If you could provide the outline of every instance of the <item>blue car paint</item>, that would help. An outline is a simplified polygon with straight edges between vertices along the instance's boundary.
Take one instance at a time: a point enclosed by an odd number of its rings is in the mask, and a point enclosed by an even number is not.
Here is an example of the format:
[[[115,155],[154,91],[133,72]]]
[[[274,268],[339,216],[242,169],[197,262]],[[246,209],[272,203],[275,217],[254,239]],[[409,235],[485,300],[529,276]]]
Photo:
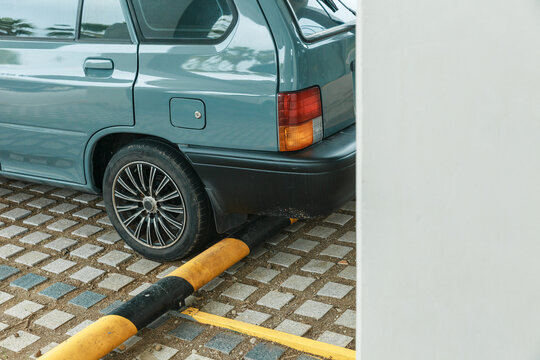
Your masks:
[[[75,183],[86,183],[82,161],[87,141],[96,132],[111,125],[134,125],[132,89],[137,71],[137,44],[109,44],[67,41],[21,40],[2,40],[0,47],[3,52],[11,53],[16,60],[9,64],[0,64],[0,163],[5,174],[24,174]],[[94,70],[93,76],[87,76],[83,65],[88,58],[103,58],[112,59],[115,68],[112,74],[106,70]]]
[[[350,125],[355,123],[353,75],[351,63],[355,60],[355,31],[342,32],[320,40],[309,42],[304,40],[295,25],[295,21],[285,1],[272,1],[258,0],[272,30],[276,45],[278,57],[280,78],[278,91],[283,92],[294,91],[315,86],[320,86],[323,100],[324,134],[325,138]]]
[[[96,143],[105,136],[118,133],[144,134],[162,138],[172,143],[248,150],[277,151],[277,92],[298,90],[315,85],[320,86],[326,104],[341,98],[345,117],[325,111],[325,137],[354,122],[354,113],[347,110],[354,104],[350,100],[352,89],[346,82],[351,76],[350,64],[354,59],[354,33],[347,32],[313,43],[306,43],[298,35],[284,3],[280,1],[235,0],[239,16],[234,28],[224,40],[217,44],[138,44],[130,18],[126,17],[133,44],[107,44],[94,42],[11,40],[0,40],[0,174],[16,178],[75,188],[86,191],[99,192],[99,184],[93,184],[92,156]],[[205,103],[206,126],[202,129],[180,129],[171,125],[168,101],[176,97],[197,99]],[[87,58],[105,58],[114,60],[114,70],[110,77],[100,76],[100,71],[90,77],[86,76],[82,65]],[[63,100],[72,98],[73,109],[47,107],[53,95],[61,95]],[[26,113],[9,123],[4,120],[17,109]],[[120,0],[125,13],[128,9],[125,0]],[[12,97],[9,101],[1,98],[6,94]],[[74,119],[71,115],[74,111],[79,115]],[[41,105],[40,111],[30,113]],[[62,73],[53,72],[61,67]],[[333,123],[331,117],[340,120]]]

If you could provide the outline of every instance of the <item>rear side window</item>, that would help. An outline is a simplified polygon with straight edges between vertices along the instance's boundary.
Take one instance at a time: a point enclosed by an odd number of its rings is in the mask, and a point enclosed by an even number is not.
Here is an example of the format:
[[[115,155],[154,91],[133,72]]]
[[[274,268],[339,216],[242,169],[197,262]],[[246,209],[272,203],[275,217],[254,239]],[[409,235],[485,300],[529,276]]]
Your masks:
[[[0,0],[0,37],[61,38],[74,39],[78,5],[78,0],[57,0],[53,1],[41,0]]]
[[[296,18],[297,23],[300,30],[305,37],[315,37],[319,33],[356,20],[356,0],[285,0],[289,5]]]
[[[130,39],[128,28],[121,8],[119,0],[85,0],[84,2],[81,25],[80,36],[81,39],[92,39],[129,41]]]
[[[197,40],[201,41],[216,40],[222,37],[232,25],[234,19],[232,7],[229,0],[132,0],[132,2],[143,38],[150,40]]]

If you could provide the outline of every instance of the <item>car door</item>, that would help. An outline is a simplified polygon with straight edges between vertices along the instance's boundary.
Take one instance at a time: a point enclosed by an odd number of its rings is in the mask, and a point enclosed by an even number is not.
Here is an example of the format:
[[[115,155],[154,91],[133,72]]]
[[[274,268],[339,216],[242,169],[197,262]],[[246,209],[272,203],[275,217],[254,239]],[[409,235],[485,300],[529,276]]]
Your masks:
[[[130,125],[134,124],[132,90],[137,71],[137,46],[129,26],[127,7],[124,0],[84,0],[84,6],[82,0],[3,0],[0,9],[0,160],[1,174],[16,174],[80,184],[85,182],[83,158],[84,149],[90,136],[98,130],[115,125]]]

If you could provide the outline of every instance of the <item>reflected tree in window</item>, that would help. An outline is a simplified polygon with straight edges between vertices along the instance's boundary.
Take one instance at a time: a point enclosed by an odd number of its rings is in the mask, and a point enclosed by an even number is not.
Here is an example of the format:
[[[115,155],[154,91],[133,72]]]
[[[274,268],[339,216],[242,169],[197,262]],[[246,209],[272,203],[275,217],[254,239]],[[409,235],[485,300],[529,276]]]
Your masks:
[[[45,28],[48,32],[46,37],[63,38],[73,38],[74,36],[74,28],[68,25],[58,24],[56,24],[52,27]]]
[[[22,19],[15,19],[7,17],[2,17],[4,18],[0,18],[0,36],[31,36],[33,33],[34,26]]]
[[[83,37],[94,38],[101,38],[109,26],[109,25],[100,24],[96,23],[82,23],[81,26],[81,35],[83,35]]]

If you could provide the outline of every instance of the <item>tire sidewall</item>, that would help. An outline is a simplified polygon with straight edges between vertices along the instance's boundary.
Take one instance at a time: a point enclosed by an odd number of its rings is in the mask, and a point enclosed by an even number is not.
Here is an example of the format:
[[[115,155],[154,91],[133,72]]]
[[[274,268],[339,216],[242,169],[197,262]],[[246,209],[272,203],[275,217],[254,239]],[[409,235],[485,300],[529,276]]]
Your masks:
[[[193,246],[197,235],[201,230],[199,220],[202,211],[201,204],[197,201],[193,187],[189,177],[178,163],[180,161],[185,161],[178,156],[177,158],[172,157],[163,144],[156,142],[155,146],[140,143],[128,145],[113,156],[110,161],[105,173],[103,183],[103,193],[106,209],[112,224],[128,245],[136,251],[151,259],[162,261],[169,261],[177,259],[188,253]],[[167,174],[179,189],[184,200],[185,216],[184,230],[180,239],[173,245],[167,248],[151,248],[134,239],[130,233],[125,229],[118,218],[114,207],[112,190],[113,182],[117,174],[126,164],[138,161],[144,161],[157,166]]]

